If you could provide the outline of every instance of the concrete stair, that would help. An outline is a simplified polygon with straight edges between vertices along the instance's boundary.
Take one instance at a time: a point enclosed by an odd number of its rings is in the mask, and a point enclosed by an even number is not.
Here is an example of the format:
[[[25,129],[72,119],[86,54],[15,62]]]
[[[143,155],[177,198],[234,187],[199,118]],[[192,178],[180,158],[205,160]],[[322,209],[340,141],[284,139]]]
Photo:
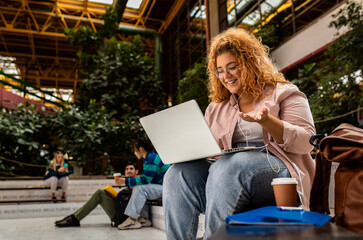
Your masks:
[[[50,189],[38,189],[36,188],[30,189],[34,186],[40,186],[44,182],[40,179],[6,180],[0,180],[0,219],[11,219],[49,217],[57,217],[61,218],[71,214],[81,207],[92,195],[95,191],[108,185],[113,185],[115,181],[111,178],[92,178],[88,177],[82,178],[79,177],[75,178],[70,178],[67,193],[67,202],[59,202],[55,203],[48,201],[51,198]],[[154,227],[165,231],[163,207],[161,206],[151,205],[150,208],[152,222]],[[204,215],[199,215],[199,222],[197,237],[202,237],[204,230]],[[101,215],[105,214],[102,208],[99,206],[91,212],[91,215]],[[60,188],[56,193],[58,200],[61,196],[62,190]]]
[[[43,183],[43,179],[23,178],[15,180],[4,180],[0,181],[0,219],[28,218],[41,217],[65,216],[72,213],[83,205],[92,195],[95,191],[108,185],[113,185],[115,181],[111,178],[102,177],[104,178],[76,177],[78,178],[70,178],[66,197],[67,201],[66,203],[60,202],[54,203],[50,201],[51,197],[50,189],[32,188],[34,186],[39,186]],[[99,206],[90,214],[104,214],[104,210]],[[56,193],[57,198],[60,199],[62,192],[59,188]]]
[[[19,201],[34,201],[41,200],[39,201],[48,200],[52,197],[49,189],[33,188],[31,187],[36,186],[40,186],[43,181],[41,180],[25,180],[23,181],[15,180],[0,181],[0,202]],[[82,202],[87,201],[92,194],[98,189],[102,188],[108,185],[114,185],[114,179],[70,179],[67,192],[67,201],[74,202]],[[62,190],[60,188],[56,193],[58,200],[61,196]]]

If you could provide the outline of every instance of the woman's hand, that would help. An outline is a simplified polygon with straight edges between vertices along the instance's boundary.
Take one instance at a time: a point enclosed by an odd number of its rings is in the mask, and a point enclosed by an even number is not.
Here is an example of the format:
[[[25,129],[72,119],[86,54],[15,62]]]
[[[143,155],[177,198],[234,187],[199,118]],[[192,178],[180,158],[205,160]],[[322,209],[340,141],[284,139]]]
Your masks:
[[[58,170],[58,172],[64,172],[65,171],[64,167],[60,167]]]
[[[281,144],[284,142],[283,139],[283,124],[281,120],[269,114],[269,109],[266,107],[264,107],[259,110],[251,114],[247,114],[240,112],[239,115],[243,120],[251,122],[256,122],[260,124],[274,139],[276,142]]]
[[[266,122],[269,118],[269,109],[266,107],[264,107],[259,110],[255,112],[250,114],[241,112],[239,112],[239,116],[244,120],[250,122],[255,122],[262,123]]]

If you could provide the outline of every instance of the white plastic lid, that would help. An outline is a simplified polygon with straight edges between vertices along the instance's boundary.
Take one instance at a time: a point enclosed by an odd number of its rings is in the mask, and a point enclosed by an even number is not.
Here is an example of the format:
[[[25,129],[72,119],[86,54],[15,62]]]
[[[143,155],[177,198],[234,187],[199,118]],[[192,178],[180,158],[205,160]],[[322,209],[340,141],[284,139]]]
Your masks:
[[[271,181],[271,185],[286,184],[297,184],[297,180],[294,178],[274,178],[272,182]]]
[[[113,176],[121,176],[121,173],[114,173]]]

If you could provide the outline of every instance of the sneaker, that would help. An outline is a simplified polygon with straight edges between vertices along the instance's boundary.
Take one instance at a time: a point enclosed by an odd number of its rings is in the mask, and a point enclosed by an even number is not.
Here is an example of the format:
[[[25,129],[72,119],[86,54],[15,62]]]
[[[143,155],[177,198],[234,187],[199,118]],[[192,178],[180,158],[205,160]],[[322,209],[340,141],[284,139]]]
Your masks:
[[[55,204],[57,202],[57,198],[56,197],[52,197],[51,199]]]
[[[137,220],[132,220],[129,216],[124,222],[118,225],[118,229],[123,230],[134,229],[138,229],[142,227],[141,223]]]
[[[152,225],[152,223],[149,219],[141,217],[137,220],[140,222],[140,223],[142,227],[151,227]]]
[[[80,225],[80,223],[78,219],[77,220],[73,214],[69,216],[68,216],[64,219],[56,222],[56,226],[59,227],[79,227]]]

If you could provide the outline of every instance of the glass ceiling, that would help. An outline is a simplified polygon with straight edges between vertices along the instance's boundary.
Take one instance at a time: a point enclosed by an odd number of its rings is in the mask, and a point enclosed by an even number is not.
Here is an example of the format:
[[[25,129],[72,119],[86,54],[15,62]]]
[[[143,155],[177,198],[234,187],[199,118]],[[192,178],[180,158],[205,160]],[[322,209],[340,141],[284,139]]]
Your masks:
[[[266,13],[270,13],[272,10],[277,8],[283,1],[284,0],[264,0],[260,5],[260,10],[257,9],[244,18],[242,22],[248,25],[253,25],[261,19],[261,15],[265,15]],[[242,11],[247,4],[251,2],[251,0],[235,0],[233,1],[227,1],[228,20],[230,24],[234,22],[235,20],[236,14],[238,11],[238,13]]]
[[[144,1],[142,0],[128,0],[126,6],[127,8],[138,9],[140,8],[141,4]],[[92,2],[105,4],[109,5],[113,4],[114,1],[117,1],[115,0],[89,0],[89,2]]]

